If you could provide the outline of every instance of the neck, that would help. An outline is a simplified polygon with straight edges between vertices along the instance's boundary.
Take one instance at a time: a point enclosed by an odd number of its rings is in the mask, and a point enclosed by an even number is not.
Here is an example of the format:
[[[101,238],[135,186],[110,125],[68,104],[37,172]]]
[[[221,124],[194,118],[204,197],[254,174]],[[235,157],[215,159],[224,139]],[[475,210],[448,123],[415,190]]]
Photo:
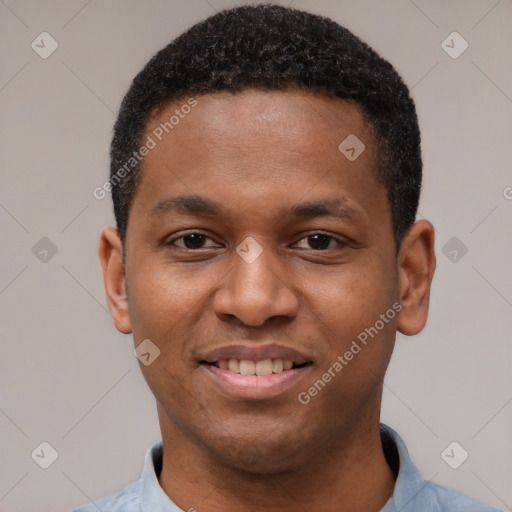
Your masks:
[[[365,512],[379,512],[393,493],[394,476],[385,459],[380,438],[379,425],[377,420],[370,429],[359,429],[341,436],[340,442],[335,444],[330,443],[322,453],[315,449],[315,454],[305,453],[302,457],[298,455],[297,463],[290,469],[270,474],[255,473],[234,468],[213,458],[188,440],[174,428],[162,429],[164,449],[164,459],[159,481],[164,492],[182,509],[203,512],[239,512],[243,511],[260,512],[294,512],[299,508],[306,510]]]

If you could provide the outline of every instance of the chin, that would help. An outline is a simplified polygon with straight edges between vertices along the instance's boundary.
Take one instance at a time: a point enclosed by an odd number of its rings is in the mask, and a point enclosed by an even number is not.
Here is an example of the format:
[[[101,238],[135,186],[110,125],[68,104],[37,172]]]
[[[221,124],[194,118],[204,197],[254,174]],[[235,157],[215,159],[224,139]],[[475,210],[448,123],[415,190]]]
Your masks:
[[[301,453],[304,458],[304,451],[296,448],[303,443],[289,433],[272,434],[267,431],[259,435],[252,430],[245,435],[239,432],[237,435],[213,436],[213,443],[209,443],[208,450],[216,460],[222,460],[225,465],[233,469],[251,474],[278,474],[297,467],[297,459]]]

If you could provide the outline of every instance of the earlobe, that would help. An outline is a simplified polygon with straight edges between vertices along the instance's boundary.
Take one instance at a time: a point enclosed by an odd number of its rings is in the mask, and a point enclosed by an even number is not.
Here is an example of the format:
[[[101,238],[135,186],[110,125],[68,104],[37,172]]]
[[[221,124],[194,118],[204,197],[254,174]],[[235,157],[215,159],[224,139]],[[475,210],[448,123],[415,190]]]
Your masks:
[[[415,335],[423,329],[427,320],[431,285],[436,263],[434,248],[434,229],[431,223],[425,220],[416,221],[403,239],[398,256],[399,274],[399,291],[402,308],[397,321],[397,327],[400,332],[406,335]]]
[[[116,229],[112,227],[105,227],[101,233],[99,245],[99,257],[103,272],[103,278],[108,307],[112,315],[115,326],[121,333],[128,334],[132,332],[132,328],[129,313],[127,294],[123,260],[123,249],[121,240]]]

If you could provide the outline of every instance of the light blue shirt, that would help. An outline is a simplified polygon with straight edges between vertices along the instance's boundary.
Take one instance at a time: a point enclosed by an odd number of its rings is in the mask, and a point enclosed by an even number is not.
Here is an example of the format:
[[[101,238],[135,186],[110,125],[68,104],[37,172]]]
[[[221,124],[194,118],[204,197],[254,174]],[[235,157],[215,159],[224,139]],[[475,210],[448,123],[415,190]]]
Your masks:
[[[501,512],[496,509],[480,503],[455,490],[430,482],[425,481],[411,459],[404,442],[396,432],[385,425],[381,425],[381,435],[387,436],[387,443],[396,446],[396,450],[399,460],[399,468],[393,494],[380,512]],[[140,479],[127,485],[118,491],[89,504],[74,510],[73,512],[182,512],[163,491],[159,484],[157,473],[159,473],[162,466],[162,456],[163,452],[162,443],[158,442],[146,453],[143,471]]]

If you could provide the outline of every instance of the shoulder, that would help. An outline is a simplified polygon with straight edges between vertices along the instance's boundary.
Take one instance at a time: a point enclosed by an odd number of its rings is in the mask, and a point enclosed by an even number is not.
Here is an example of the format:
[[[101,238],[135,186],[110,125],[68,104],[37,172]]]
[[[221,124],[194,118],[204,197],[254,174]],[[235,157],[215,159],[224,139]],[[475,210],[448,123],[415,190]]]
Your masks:
[[[485,505],[454,489],[429,481],[425,481],[418,469],[412,461],[406,446],[404,442],[397,432],[385,425],[381,424],[381,435],[384,452],[391,467],[399,467],[393,495],[381,512],[416,512],[420,511],[437,512],[502,512],[497,509]]]
[[[83,506],[73,510],[70,512],[98,512],[98,510],[102,510],[110,512],[139,512],[140,508],[140,479],[129,484],[117,491]]]
[[[451,488],[430,482],[427,484],[432,501],[436,508],[435,507],[436,512],[501,512],[499,510],[477,501],[462,493]]]

